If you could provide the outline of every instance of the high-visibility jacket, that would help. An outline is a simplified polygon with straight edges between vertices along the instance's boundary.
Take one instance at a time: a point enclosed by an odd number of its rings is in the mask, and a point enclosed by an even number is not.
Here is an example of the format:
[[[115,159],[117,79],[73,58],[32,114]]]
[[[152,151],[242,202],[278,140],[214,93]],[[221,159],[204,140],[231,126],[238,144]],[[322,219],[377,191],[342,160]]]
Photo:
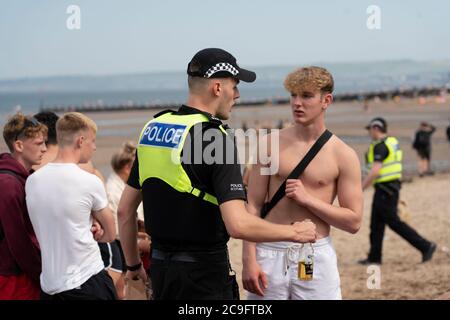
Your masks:
[[[141,132],[137,149],[137,153],[139,161],[139,180],[141,187],[146,179],[153,178],[157,178],[165,182],[179,192],[184,192],[189,193],[213,204],[218,205],[217,197],[202,190],[193,187],[190,179],[183,167],[181,163],[181,153],[190,129],[196,124],[210,121],[207,116],[202,114],[176,115],[171,112],[167,112],[153,119],[146,124]],[[227,134],[226,130],[220,125],[220,130]]]
[[[389,152],[387,157],[382,161],[382,167],[379,172],[378,177],[374,180],[373,184],[391,181],[401,179],[402,175],[402,150],[400,149],[398,140],[394,137],[386,137],[385,139],[378,141],[372,142],[369,148],[367,155],[367,166],[369,171],[372,167],[374,162],[374,147],[380,143],[384,143],[388,149]]]

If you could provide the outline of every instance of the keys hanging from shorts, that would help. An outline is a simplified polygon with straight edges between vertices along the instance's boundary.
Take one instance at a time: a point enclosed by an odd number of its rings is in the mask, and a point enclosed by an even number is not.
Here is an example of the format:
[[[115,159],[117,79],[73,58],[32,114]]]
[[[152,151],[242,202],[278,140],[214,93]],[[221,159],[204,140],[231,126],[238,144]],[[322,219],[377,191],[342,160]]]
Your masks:
[[[302,281],[308,281],[313,280],[314,255],[314,249],[312,243],[309,243],[309,246],[302,246],[300,261],[298,263],[298,279]]]

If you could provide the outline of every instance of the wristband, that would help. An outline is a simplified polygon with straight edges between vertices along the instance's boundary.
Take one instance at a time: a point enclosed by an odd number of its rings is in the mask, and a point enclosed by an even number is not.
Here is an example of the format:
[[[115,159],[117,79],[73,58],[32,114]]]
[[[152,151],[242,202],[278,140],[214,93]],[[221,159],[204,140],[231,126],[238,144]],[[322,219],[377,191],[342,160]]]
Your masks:
[[[131,266],[126,265],[126,269],[130,271],[136,271],[140,269],[142,265],[142,262],[139,262],[138,264]]]

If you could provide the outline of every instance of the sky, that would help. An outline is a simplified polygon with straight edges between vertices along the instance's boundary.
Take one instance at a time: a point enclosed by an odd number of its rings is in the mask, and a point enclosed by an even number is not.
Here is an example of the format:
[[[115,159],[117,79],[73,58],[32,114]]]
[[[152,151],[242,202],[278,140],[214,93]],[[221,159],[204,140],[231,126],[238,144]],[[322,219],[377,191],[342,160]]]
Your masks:
[[[441,0],[413,1],[344,0],[340,1],[262,0],[239,1],[235,0],[169,0],[165,1],[143,0],[120,1],[116,0],[0,0],[0,79],[9,79],[63,75],[100,75],[185,70],[188,61],[198,50],[208,47],[220,47],[232,52],[241,66],[294,65],[323,62],[349,62],[409,59],[424,61],[437,60],[450,60],[450,2]],[[368,29],[367,20],[372,21],[373,13],[366,13],[369,5],[376,5],[380,10],[379,29]],[[80,10],[80,29],[68,29],[67,20],[74,22],[74,16],[66,11],[70,5],[76,5]]]

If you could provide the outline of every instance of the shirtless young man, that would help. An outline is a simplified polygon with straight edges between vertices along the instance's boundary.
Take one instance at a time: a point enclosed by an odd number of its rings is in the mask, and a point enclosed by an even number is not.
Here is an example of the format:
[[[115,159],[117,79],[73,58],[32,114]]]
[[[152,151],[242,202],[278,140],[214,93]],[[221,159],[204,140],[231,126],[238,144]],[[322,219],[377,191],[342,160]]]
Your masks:
[[[244,242],[243,261],[243,280],[244,288],[249,291],[248,299],[341,299],[340,280],[337,265],[336,255],[329,234],[332,226],[354,234],[358,231],[361,223],[363,203],[359,160],[355,152],[336,136],[332,136],[311,162],[299,179],[288,180],[286,186],[286,195],[267,215],[267,221],[280,224],[290,224],[294,221],[309,219],[317,225],[317,241],[312,245],[314,252],[313,281],[298,280],[298,262],[305,249],[311,249],[307,243],[301,250],[301,245],[288,242],[260,243]],[[333,78],[327,70],[317,67],[305,67],[290,73],[284,83],[285,87],[291,94],[291,103],[294,125],[279,132],[279,171],[274,175],[261,175],[262,164],[258,163],[251,172],[248,193],[248,211],[255,215],[260,215],[261,209],[266,199],[270,200],[283,182],[319,137],[326,129],[324,118],[326,110],[332,102]],[[332,205],[337,194],[340,206]],[[267,143],[271,140],[268,136]],[[268,149],[270,155],[270,143]]]

